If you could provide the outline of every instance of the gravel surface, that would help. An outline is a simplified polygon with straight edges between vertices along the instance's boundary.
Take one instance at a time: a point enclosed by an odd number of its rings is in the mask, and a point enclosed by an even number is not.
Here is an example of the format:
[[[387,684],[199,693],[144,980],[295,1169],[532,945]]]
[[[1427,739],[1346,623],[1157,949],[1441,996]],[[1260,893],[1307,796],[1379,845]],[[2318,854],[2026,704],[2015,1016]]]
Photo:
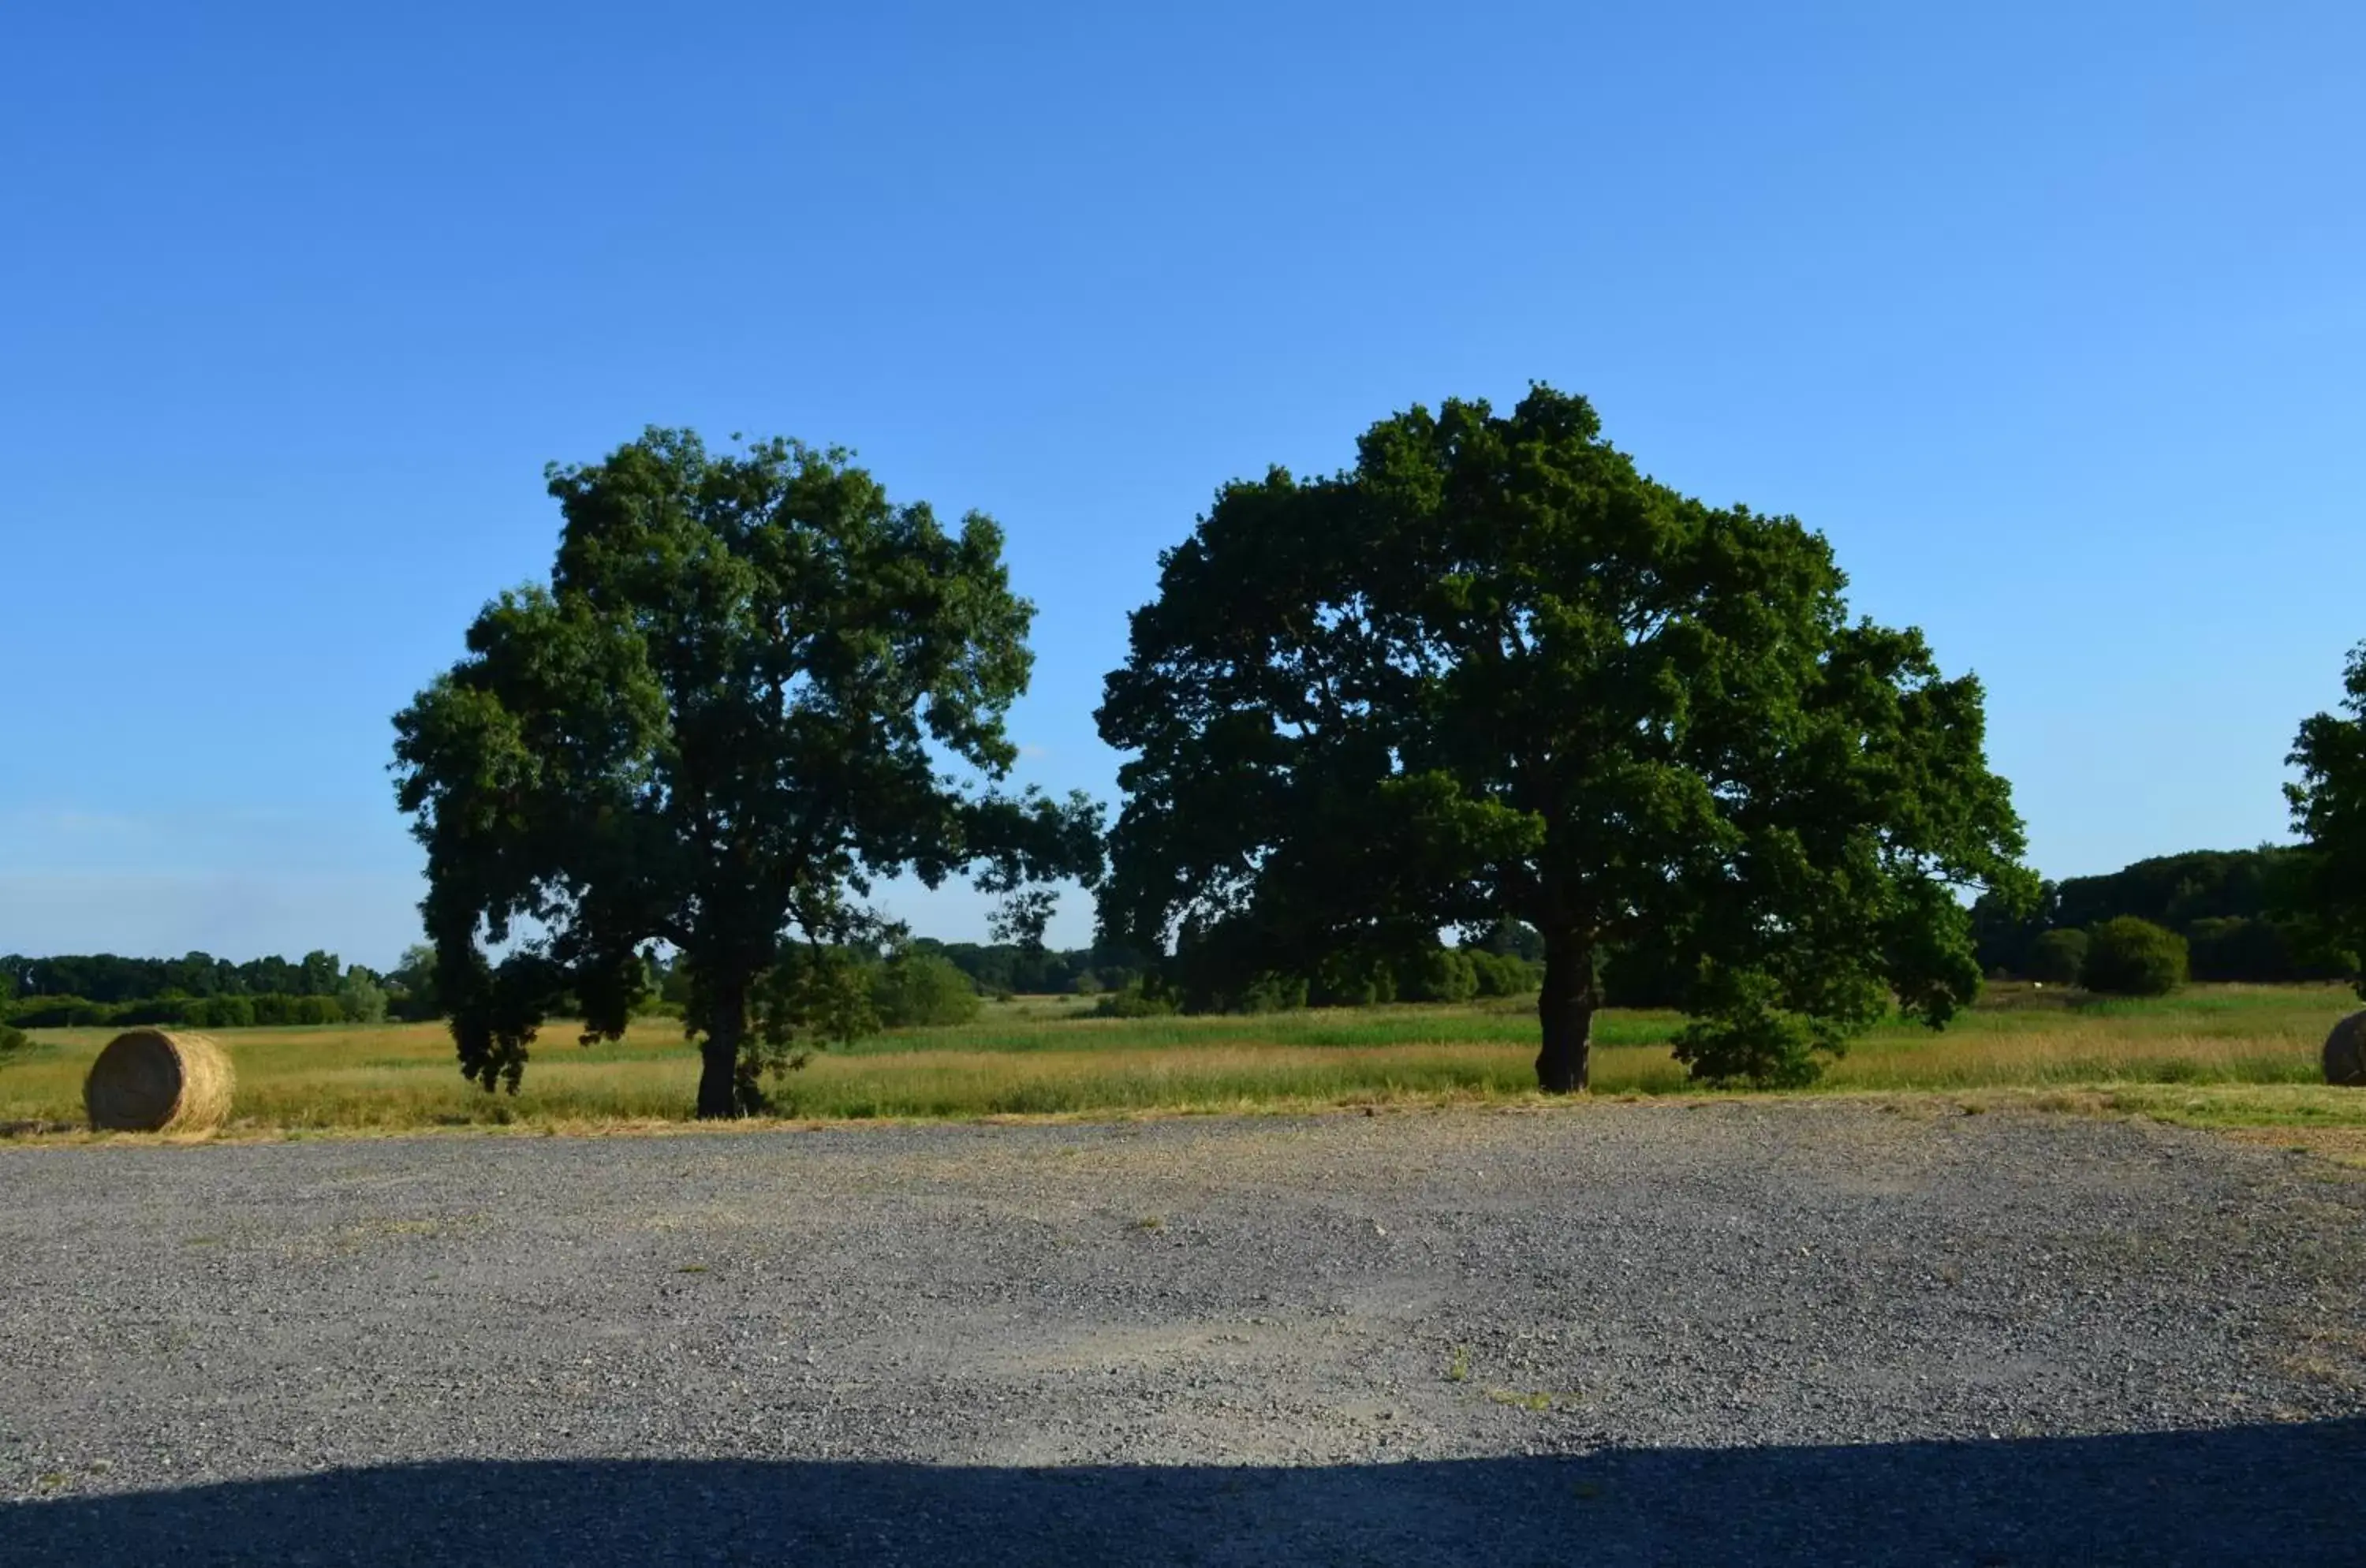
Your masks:
[[[0,1562],[2366,1562],[2355,1478],[2366,1455],[2366,1184],[2324,1161],[2150,1124],[1800,1100],[1092,1125],[939,1126],[593,1140],[494,1137],[186,1146],[0,1147]]]

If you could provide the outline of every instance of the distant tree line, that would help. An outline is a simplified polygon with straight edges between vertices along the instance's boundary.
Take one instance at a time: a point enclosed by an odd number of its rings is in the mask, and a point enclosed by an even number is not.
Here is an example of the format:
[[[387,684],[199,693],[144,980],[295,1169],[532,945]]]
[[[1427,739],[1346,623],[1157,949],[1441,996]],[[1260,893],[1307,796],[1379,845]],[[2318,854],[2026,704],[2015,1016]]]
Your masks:
[[[1141,953],[1110,942],[1066,951],[1016,943],[947,942],[921,937],[911,944],[916,951],[938,954],[965,975],[978,991],[986,996],[1094,994],[1120,990],[1138,980],[1145,965]]]
[[[2313,909],[2308,886],[2315,857],[2302,847],[2266,846],[2243,851],[2200,851],[2141,860],[2115,873],[2042,883],[2037,904],[2021,914],[1985,896],[1973,908],[1977,958],[1987,973],[2051,983],[2073,984],[2083,976],[2096,932],[2117,922],[2141,921],[2180,939],[2190,978],[2203,981],[2274,983],[2338,979],[2357,972],[2357,956]],[[2123,944],[2135,938],[2121,924],[2113,939]],[[2167,961],[2156,957],[2150,974]]]
[[[101,1004],[175,996],[198,998],[265,995],[303,996],[334,995],[347,972],[335,954],[316,950],[297,960],[270,955],[241,964],[196,951],[178,958],[141,958],[106,953],[35,957],[0,954],[0,997],[75,996]]]
[[[384,975],[318,949],[295,961],[275,955],[240,963],[196,951],[178,958],[141,958],[107,953],[46,956],[0,955],[0,1021],[19,1028],[166,1025],[211,1028],[381,1021],[389,1017],[433,1017],[432,954],[420,947],[406,957],[404,967]]]

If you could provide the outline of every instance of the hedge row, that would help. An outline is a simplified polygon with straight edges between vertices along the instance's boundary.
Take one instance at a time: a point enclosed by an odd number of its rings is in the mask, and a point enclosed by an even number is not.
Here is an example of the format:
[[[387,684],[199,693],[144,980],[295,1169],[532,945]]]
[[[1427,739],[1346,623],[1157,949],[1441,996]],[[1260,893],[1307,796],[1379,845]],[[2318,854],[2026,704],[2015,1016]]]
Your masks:
[[[339,1024],[357,1021],[350,997],[266,995],[256,996],[170,997],[108,1004],[71,997],[34,996],[0,1008],[0,1020],[18,1030],[73,1027],[184,1026],[199,1030],[265,1026]]]

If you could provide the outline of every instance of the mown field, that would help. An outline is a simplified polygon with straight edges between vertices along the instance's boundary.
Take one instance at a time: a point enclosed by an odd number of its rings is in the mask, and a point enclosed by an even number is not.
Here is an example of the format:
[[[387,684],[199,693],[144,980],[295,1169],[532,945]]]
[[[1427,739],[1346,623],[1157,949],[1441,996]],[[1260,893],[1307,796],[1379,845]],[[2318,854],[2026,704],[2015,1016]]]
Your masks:
[[[1224,1017],[1098,1020],[1081,999],[1044,998],[990,1004],[974,1025],[894,1032],[825,1055],[772,1085],[781,1117],[802,1120],[1290,1110],[1368,1104],[1532,1100],[1535,1019],[1527,1001]],[[2241,1122],[2366,1124],[2366,1094],[2323,1088],[2316,1055],[2328,1027],[2357,1004],[2345,987],[2195,987],[2159,1001],[2106,1001],[2002,986],[1944,1033],[1899,1021],[1858,1042],[1812,1092],[2096,1090],[2122,1108]],[[674,1022],[651,1019],[620,1042],[580,1048],[567,1025],[554,1026],[536,1045],[521,1093],[489,1095],[460,1079],[440,1024],[247,1030],[220,1032],[240,1075],[234,1131],[407,1130],[493,1125],[568,1128],[683,1121],[692,1103],[697,1062]],[[80,1124],[82,1077],[110,1030],[38,1033],[33,1050],[0,1063],[0,1123],[18,1136]],[[1596,1094],[1652,1096],[1698,1094],[1667,1048],[1681,1022],[1673,1013],[1609,1012],[1597,1023]]]

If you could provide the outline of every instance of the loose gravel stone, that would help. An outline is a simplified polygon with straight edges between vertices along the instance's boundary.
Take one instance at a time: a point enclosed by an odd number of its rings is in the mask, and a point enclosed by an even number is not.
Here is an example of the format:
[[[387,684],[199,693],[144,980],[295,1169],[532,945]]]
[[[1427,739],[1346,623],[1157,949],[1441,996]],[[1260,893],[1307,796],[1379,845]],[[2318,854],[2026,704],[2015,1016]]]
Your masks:
[[[2366,1450],[2366,1187],[2325,1162],[2159,1125],[1802,1100],[1089,1125],[950,1125],[596,1140],[487,1137],[190,1146],[0,1147],[0,1562],[2360,1562],[2352,1482]]]

